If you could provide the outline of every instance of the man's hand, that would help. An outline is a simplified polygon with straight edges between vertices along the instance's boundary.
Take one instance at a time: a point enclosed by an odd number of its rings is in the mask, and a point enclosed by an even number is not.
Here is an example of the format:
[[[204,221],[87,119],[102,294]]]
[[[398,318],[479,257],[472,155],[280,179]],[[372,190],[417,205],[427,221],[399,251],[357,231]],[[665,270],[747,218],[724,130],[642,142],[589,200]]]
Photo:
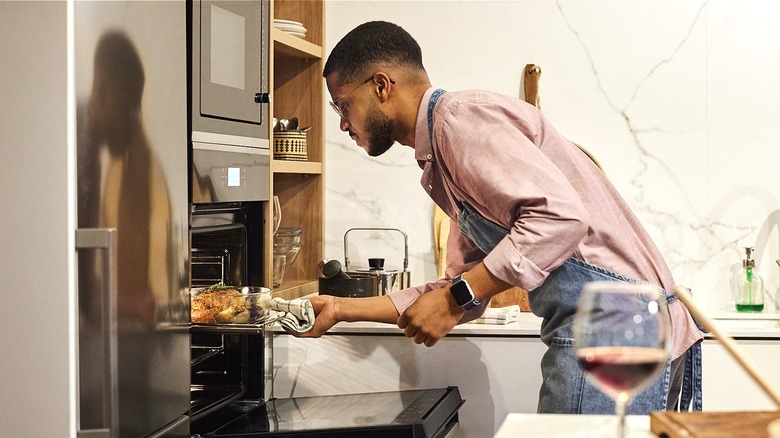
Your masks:
[[[338,306],[336,297],[327,295],[317,295],[309,298],[316,316],[315,323],[310,331],[302,333],[287,332],[298,337],[320,337],[329,330],[337,323],[339,322],[337,310]]]
[[[420,296],[413,304],[408,307],[398,319],[397,324],[404,332],[405,336],[413,338],[415,343],[431,347],[454,328],[465,312],[461,307],[456,304],[449,291],[449,286],[444,288],[433,290]]]

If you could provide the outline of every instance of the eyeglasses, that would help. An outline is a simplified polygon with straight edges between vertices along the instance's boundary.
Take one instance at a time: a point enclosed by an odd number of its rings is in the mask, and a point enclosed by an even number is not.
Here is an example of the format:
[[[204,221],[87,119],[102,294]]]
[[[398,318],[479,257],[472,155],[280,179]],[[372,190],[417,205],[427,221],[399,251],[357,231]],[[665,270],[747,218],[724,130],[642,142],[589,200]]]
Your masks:
[[[338,115],[342,119],[347,119],[347,113],[346,106],[342,107],[337,103],[368,83],[375,77],[372,75],[360,84],[360,85],[349,92],[332,101],[328,102],[333,109]],[[392,84],[396,84],[391,78],[390,83]]]

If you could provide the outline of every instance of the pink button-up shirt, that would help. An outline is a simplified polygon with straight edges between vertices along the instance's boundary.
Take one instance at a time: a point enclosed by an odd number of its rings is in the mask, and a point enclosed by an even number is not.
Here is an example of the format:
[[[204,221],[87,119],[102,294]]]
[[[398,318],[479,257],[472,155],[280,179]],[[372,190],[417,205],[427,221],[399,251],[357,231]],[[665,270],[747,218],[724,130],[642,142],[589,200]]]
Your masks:
[[[673,290],[676,284],[661,254],[637,218],[601,170],[578,147],[558,133],[537,108],[519,99],[479,90],[452,92],[442,95],[433,113],[433,138],[429,137],[428,104],[434,88],[430,88],[423,97],[418,113],[415,141],[415,155],[423,171],[421,182],[425,190],[451,219],[457,219],[458,208],[454,200],[465,201],[486,218],[509,230],[508,234],[487,256],[460,232],[456,222],[452,223],[448,239],[446,279],[401,291],[389,295],[400,314],[421,294],[443,286],[456,276],[482,261],[493,275],[510,284],[524,288],[531,293],[570,256],[622,275],[658,285],[668,291]],[[678,300],[668,306],[673,322],[674,344],[672,357],[676,358],[703,337],[687,310]]]

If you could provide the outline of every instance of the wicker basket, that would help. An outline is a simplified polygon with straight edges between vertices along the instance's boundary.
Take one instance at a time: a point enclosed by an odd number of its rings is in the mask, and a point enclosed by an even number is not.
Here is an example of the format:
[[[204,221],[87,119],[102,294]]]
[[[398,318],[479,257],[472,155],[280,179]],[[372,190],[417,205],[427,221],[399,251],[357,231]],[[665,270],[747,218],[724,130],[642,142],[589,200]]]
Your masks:
[[[277,131],[273,132],[274,159],[282,160],[307,161],[307,135],[305,131],[296,131]]]

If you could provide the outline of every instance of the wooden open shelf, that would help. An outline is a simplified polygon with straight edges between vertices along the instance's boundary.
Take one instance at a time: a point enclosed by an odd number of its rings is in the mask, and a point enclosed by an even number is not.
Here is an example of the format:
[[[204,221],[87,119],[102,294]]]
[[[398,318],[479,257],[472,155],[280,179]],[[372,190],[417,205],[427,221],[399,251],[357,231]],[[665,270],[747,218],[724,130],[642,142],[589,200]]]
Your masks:
[[[273,85],[271,117],[282,118],[298,117],[300,127],[310,126],[307,136],[307,161],[289,161],[272,159],[270,167],[273,194],[279,197],[282,213],[281,228],[297,227],[302,229],[302,247],[294,262],[288,266],[281,287],[274,289],[274,295],[289,299],[307,295],[318,291],[319,263],[323,259],[324,233],[324,115],[324,81],[322,77],[324,25],[324,0],[273,0],[271,22],[276,18],[301,22],[307,30],[305,39],[292,35],[275,28],[271,28],[271,80]],[[271,284],[273,247],[272,226],[268,220],[265,260],[266,284]],[[269,206],[269,217],[273,214]]]

